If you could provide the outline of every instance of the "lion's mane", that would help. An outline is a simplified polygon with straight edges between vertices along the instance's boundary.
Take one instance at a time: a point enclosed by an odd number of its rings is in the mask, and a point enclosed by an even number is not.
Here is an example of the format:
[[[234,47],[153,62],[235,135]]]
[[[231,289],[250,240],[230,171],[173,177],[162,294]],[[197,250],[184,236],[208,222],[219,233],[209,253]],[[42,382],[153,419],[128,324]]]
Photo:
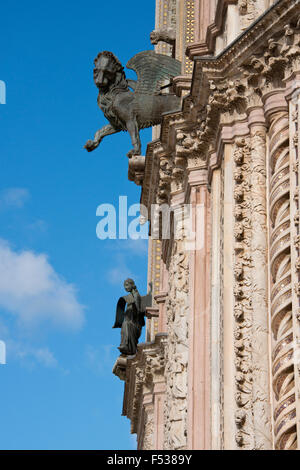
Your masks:
[[[109,51],[101,51],[97,56],[94,61],[95,66],[98,60],[103,56],[108,58],[112,61],[114,65],[115,75],[115,81],[110,86],[108,91],[104,93],[99,94],[98,101],[99,105],[107,119],[114,124],[115,127],[126,131],[126,125],[118,117],[115,113],[112,108],[113,100],[116,93],[121,92],[128,92],[129,88],[125,73],[124,68],[121,63],[115,55]]]

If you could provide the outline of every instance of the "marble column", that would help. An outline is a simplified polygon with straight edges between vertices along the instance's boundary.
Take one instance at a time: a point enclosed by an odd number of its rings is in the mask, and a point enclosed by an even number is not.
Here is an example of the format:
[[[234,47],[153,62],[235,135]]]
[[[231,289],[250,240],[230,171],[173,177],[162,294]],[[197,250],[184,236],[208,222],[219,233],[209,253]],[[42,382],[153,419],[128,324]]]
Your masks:
[[[252,271],[252,306],[253,310],[252,325],[253,332],[252,337],[253,389],[253,425],[255,440],[255,449],[272,449],[272,438],[271,417],[269,377],[270,372],[269,361],[269,328],[268,305],[268,272],[266,268],[268,261],[267,199],[266,194],[266,124],[263,109],[259,107],[251,109],[248,120],[250,130],[251,154],[250,173],[251,197],[252,201],[251,214],[251,254],[253,266]]]
[[[272,379],[274,395],[274,423],[275,449],[282,450],[296,449],[297,444],[295,394],[295,382],[293,338],[293,314],[291,266],[291,233],[290,176],[289,133],[289,118],[287,102],[281,90],[274,90],[264,96],[265,112],[270,124],[269,133],[269,165],[270,169],[269,196],[270,239],[269,244],[271,318],[272,342]]]

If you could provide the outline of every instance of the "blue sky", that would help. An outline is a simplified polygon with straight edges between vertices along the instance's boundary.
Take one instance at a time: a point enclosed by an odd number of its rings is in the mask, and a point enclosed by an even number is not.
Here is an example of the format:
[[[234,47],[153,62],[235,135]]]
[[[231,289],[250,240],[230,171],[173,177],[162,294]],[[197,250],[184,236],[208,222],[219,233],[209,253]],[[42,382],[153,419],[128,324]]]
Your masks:
[[[8,102],[0,107],[0,339],[7,343],[7,365],[0,365],[0,449],[136,449],[128,419],[122,416],[123,383],[110,372],[118,355],[120,330],[112,330],[116,300],[124,293],[122,284],[126,277],[133,276],[142,295],[146,290],[147,256],[147,241],[99,240],[96,236],[96,208],[103,203],[118,205],[119,195],[128,195],[128,205],[139,202],[140,189],[127,179],[127,151],[131,148],[129,135],[125,133],[107,137],[96,151],[88,154],[82,147],[106,121],[97,107],[97,90],[93,83],[93,59],[100,50],[112,50],[124,65],[135,53],[152,48],[148,35],[154,28],[155,0],[139,1],[56,1],[20,1],[1,4],[1,24],[0,79],[6,82]],[[151,130],[142,131],[143,151],[151,138]]]

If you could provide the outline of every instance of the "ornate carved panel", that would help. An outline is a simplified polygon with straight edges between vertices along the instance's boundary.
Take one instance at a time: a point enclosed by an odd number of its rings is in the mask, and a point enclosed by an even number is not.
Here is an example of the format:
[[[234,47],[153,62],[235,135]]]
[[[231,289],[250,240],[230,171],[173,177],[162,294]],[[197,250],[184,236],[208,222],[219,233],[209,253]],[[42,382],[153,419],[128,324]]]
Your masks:
[[[251,159],[251,148],[250,139],[236,139],[236,146],[233,156],[235,164],[234,178],[235,182],[234,194],[235,206],[235,219],[234,236],[235,240],[234,273],[235,280],[234,289],[234,295],[235,303],[234,307],[235,327],[234,337],[235,363],[236,372],[235,377],[235,384],[236,390],[235,394],[236,408],[235,416],[236,430],[235,438],[237,446],[241,448],[254,449],[254,443],[252,398],[253,372],[252,367],[251,346],[253,322],[253,312],[251,300],[252,278],[251,270],[253,266],[250,246],[251,242],[251,207],[250,176],[249,166]]]
[[[166,367],[165,371],[166,383],[165,422],[165,449],[177,450],[186,448],[187,440],[187,424],[186,420],[187,404],[187,374],[188,352],[188,314],[189,308],[188,285],[188,252],[185,251],[183,239],[178,239],[173,241],[172,250],[168,268],[169,272],[169,294],[166,304],[168,336],[168,344],[166,348]]]
[[[131,432],[138,434],[138,449],[153,450],[159,432],[160,418],[155,411],[157,404],[156,396],[157,392],[156,388],[159,384],[159,389],[160,400],[164,400],[165,366],[165,349],[167,342],[167,334],[158,334],[155,338],[154,342],[140,344],[136,355],[127,357],[121,356],[118,358],[113,371],[120,379],[125,381],[123,408],[123,415],[127,416],[131,422]]]

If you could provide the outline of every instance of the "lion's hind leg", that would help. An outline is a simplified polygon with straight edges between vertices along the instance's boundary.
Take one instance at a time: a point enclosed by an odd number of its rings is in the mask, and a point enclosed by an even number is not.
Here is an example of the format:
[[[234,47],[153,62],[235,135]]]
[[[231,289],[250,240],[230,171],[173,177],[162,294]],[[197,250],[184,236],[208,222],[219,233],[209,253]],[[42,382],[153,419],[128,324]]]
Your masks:
[[[141,143],[140,139],[139,130],[136,118],[132,118],[126,122],[126,126],[131,138],[133,149],[130,150],[127,155],[129,159],[130,158],[134,155],[140,155],[141,153]]]

